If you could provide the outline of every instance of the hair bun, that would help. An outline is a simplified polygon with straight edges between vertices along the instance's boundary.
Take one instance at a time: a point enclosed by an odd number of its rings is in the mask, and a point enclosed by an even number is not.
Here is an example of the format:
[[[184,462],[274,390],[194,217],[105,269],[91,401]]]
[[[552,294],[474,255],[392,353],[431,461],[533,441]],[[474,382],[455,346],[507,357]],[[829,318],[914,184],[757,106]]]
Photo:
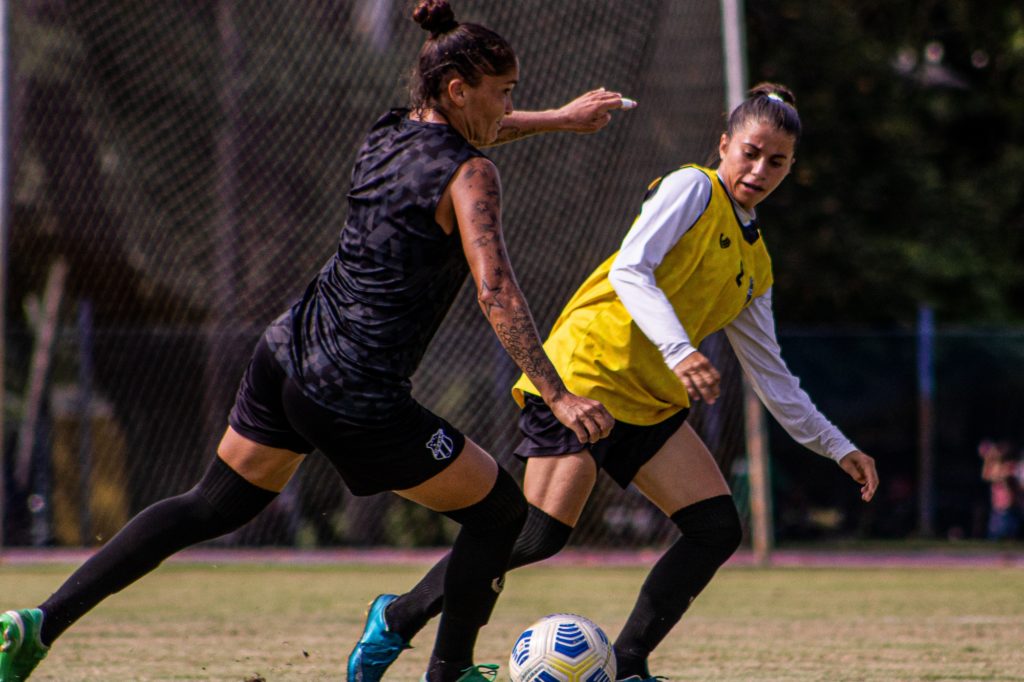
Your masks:
[[[452,9],[447,0],[421,0],[414,10],[412,16],[414,20],[425,30],[430,31],[434,36],[448,32],[459,26]]]
[[[796,104],[796,98],[792,91],[784,85],[776,83],[763,82],[753,87],[749,92],[750,98],[761,96],[785,103],[795,108]]]

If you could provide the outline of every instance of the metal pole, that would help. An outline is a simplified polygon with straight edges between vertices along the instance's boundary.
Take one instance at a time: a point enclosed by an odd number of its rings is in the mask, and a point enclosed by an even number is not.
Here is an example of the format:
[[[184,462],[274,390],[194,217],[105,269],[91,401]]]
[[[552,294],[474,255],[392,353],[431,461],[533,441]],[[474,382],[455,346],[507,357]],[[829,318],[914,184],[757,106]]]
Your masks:
[[[933,441],[934,427],[934,311],[928,306],[922,305],[919,309],[918,320],[917,354],[918,396],[919,409],[918,417],[919,511],[918,532],[921,537],[932,537],[934,533],[934,516],[933,493],[934,463]]]
[[[216,141],[217,181],[217,210],[212,230],[216,272],[208,302],[212,309],[206,322],[207,368],[205,375],[205,418],[206,452],[214,449],[224,429],[224,408],[234,386],[227,379],[227,368],[236,364],[232,353],[238,330],[239,289],[243,268],[238,248],[241,241],[238,205],[238,160],[240,131],[242,127],[241,106],[241,84],[243,77],[243,43],[235,21],[233,0],[221,0],[217,5],[217,28],[221,53],[218,100],[222,117]]]
[[[726,94],[726,102],[730,111],[744,100],[747,87],[746,53],[744,11],[742,0],[721,0],[723,47]]]
[[[78,321],[79,359],[79,482],[80,504],[80,544],[86,548],[91,542],[91,486],[93,439],[93,412],[92,408],[93,380],[93,320],[92,305],[90,299],[84,299],[79,302]]]
[[[6,355],[6,317],[8,234],[10,215],[8,185],[8,160],[10,156],[8,129],[9,108],[8,103],[9,81],[8,1],[0,0],[0,552],[5,545],[6,505],[5,493],[7,482],[6,472],[5,405],[5,378],[4,371]]]
[[[772,526],[772,506],[770,476],[770,466],[764,409],[744,375],[744,404],[746,448],[749,464],[748,468],[751,521],[750,529],[755,561],[763,565],[770,563],[774,540]],[[727,107],[730,112],[744,100],[747,87],[746,53],[744,11],[742,0],[721,0],[723,50]]]
[[[751,519],[750,528],[754,560],[757,565],[766,565],[770,563],[774,540],[772,520],[773,514],[770,481],[770,459],[768,455],[767,432],[763,408],[749,381],[744,380],[744,396],[745,430],[748,458],[748,473]]]

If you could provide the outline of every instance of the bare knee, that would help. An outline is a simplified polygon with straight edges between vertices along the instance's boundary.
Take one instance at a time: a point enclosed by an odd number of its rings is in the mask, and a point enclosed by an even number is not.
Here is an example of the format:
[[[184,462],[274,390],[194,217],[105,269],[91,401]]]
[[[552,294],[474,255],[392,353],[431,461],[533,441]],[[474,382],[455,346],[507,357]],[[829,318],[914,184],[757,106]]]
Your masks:
[[[288,482],[306,456],[289,450],[269,447],[248,439],[229,427],[226,431],[218,448],[218,456],[233,470],[253,485],[275,492],[280,492]]]

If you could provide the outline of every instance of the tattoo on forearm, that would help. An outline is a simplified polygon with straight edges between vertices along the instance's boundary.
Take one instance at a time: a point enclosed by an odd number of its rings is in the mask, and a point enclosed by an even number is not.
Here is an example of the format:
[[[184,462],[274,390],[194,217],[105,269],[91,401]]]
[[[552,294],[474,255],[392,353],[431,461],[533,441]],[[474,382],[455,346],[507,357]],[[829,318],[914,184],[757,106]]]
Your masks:
[[[511,319],[507,322],[497,322],[494,327],[499,339],[510,356],[522,370],[535,384],[556,382],[560,381],[540,342],[533,320],[525,306],[515,306],[512,312]]]
[[[479,294],[479,301],[484,310],[486,317],[490,320],[492,308],[499,308],[503,309],[505,307],[499,299],[503,289],[503,286],[491,286],[488,282],[486,278],[482,278]]]
[[[478,263],[478,302],[508,354],[539,388],[550,387],[557,391],[562,384],[542,346],[535,325],[512,273],[502,238],[500,216],[501,198],[500,183],[496,174],[484,172],[470,174],[472,167],[467,169],[465,179],[474,178],[468,189],[475,196],[464,236],[477,251],[471,255],[471,263]]]

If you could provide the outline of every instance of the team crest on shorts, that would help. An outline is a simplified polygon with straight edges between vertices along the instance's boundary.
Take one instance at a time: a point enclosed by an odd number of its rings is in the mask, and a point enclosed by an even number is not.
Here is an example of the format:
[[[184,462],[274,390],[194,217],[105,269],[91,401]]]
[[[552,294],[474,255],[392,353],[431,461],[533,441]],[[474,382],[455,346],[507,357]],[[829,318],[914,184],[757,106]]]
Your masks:
[[[426,446],[431,452],[434,458],[438,460],[442,460],[450,458],[453,454],[454,444],[452,438],[447,435],[441,428],[436,433],[432,435]]]

